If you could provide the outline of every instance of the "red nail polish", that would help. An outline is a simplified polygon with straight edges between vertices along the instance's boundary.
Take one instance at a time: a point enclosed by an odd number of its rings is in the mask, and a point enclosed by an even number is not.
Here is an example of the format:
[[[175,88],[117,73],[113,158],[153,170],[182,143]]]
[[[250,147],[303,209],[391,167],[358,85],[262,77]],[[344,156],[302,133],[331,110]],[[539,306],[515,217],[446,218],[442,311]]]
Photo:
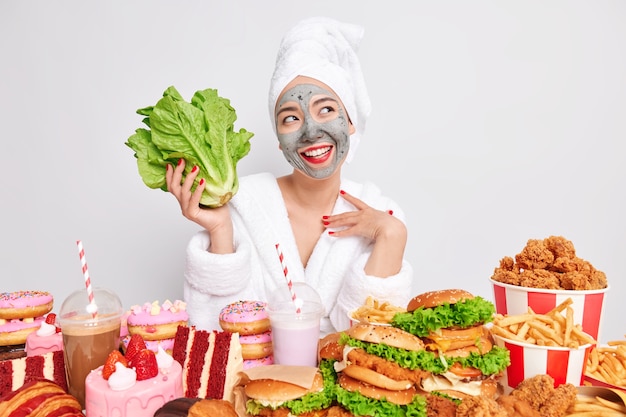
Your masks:
[[[393,210],[388,210],[388,214],[391,215],[393,215]]]
[[[330,235],[332,235],[336,232],[332,231],[329,231],[328,234]]]
[[[329,225],[329,222],[327,221],[323,221],[324,226],[325,225]]]
[[[340,190],[340,194],[342,194],[342,195],[346,193],[344,190]]]
[[[169,170],[169,168],[170,164],[166,164],[166,168],[165,166],[166,170],[167,173]]]
[[[205,179],[203,178],[199,181],[199,185],[203,185],[205,183]]]
[[[192,170],[191,171],[192,173],[196,173],[194,172],[198,171],[198,166],[194,166]]]
[[[178,166],[180,166],[182,164],[183,160],[183,158],[182,158],[178,160]]]
[[[330,217],[328,216],[326,216],[326,215],[322,217],[324,219],[322,220],[326,220]]]

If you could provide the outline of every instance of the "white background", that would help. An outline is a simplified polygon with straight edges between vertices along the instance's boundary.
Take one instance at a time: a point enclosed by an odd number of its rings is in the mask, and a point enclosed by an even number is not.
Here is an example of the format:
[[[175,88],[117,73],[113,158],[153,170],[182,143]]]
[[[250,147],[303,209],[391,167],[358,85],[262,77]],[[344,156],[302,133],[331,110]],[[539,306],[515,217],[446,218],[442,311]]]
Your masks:
[[[197,90],[214,87],[233,104],[239,116],[235,126],[253,131],[252,151],[239,165],[240,176],[265,170],[280,175],[290,170],[278,149],[266,109],[267,90],[278,44],[284,32],[303,17],[323,15],[363,25],[366,30],[360,54],[374,109],[355,161],[344,169],[345,176],[358,181],[371,180],[401,204],[408,218],[409,238],[406,256],[415,268],[414,293],[457,286],[492,299],[489,278],[503,256],[515,256],[529,240],[561,235],[573,241],[578,255],[606,273],[610,284],[602,340],[624,338],[626,250],[623,145],[626,134],[626,7],[625,1],[349,1],[296,2],[292,1],[5,1],[0,2],[0,140],[1,145],[0,267],[1,291],[37,289],[53,292],[56,311],[70,291],[84,287],[75,240],[82,239],[94,285],[116,290],[126,307],[147,301],[181,298],[185,247],[196,226],[184,219],[172,195],[145,187],[139,176],[133,152],[123,144],[142,122],[135,110],[156,103],[167,86],[174,85],[187,100]]]

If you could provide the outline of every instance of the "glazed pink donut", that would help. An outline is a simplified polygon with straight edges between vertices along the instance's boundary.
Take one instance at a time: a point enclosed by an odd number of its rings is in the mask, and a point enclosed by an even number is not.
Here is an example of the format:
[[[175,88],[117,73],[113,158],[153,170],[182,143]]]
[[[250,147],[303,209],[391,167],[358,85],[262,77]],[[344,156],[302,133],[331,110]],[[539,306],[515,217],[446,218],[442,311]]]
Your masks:
[[[187,326],[188,322],[188,314],[186,310],[186,305],[183,301],[177,300],[173,303],[166,299],[161,306],[157,300],[152,303],[146,303],[142,306],[136,305],[130,308],[130,313],[127,318],[127,328],[130,335],[137,334],[141,335],[145,341],[169,339],[175,337],[178,326]]]
[[[45,315],[51,311],[53,307],[53,298],[50,293],[42,291],[18,291],[14,292],[5,292],[0,294],[0,319],[11,320],[15,319],[32,318],[40,317]]]
[[[267,303],[259,301],[240,301],[230,304],[223,308],[219,315],[219,324],[224,331],[233,333],[237,332],[241,335],[249,335],[267,332],[270,328],[270,323],[268,314],[266,310]]]
[[[14,319],[10,320],[0,319],[0,344],[1,346],[25,344],[27,338],[30,333],[37,331],[41,325],[41,323],[45,320],[43,316],[38,318]]]
[[[273,355],[257,359],[254,359],[244,360],[243,365],[243,370],[259,366],[272,365],[274,362]]]
[[[158,349],[159,345],[167,354],[168,352],[171,356],[174,346],[175,338],[168,338],[170,339],[154,340],[148,340],[144,341],[146,345],[146,348],[158,354]],[[122,338],[122,342],[124,351],[124,353],[129,343],[132,336],[128,335]]]
[[[273,352],[271,330],[263,333],[250,335],[240,335],[239,339],[242,349],[242,356],[244,360],[251,359],[259,359],[271,355]]]

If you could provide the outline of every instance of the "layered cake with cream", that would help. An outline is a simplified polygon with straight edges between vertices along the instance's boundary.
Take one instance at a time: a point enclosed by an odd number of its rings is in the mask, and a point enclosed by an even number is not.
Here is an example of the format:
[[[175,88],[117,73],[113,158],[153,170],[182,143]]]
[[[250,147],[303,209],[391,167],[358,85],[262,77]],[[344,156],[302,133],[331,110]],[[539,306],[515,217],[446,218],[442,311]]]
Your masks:
[[[171,400],[183,396],[182,375],[182,366],[161,348],[156,354],[148,349],[143,345],[137,348],[131,339],[125,357],[115,350],[108,358],[114,357],[114,360],[109,360],[102,366],[90,372],[85,381],[85,410],[87,415],[91,417],[152,417],[155,411]]]
[[[240,379],[240,373],[243,369],[242,348],[237,333],[197,330],[193,327],[180,326],[176,332],[173,354],[173,358],[182,365],[184,397],[195,398],[223,399],[233,402],[234,398],[233,392]]]

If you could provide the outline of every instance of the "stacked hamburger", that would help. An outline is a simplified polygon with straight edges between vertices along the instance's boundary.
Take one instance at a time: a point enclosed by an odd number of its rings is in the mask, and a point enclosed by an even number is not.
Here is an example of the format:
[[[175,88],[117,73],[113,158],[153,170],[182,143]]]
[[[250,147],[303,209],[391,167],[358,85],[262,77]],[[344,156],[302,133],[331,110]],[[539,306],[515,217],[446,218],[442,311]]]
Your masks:
[[[327,343],[320,351],[323,366],[326,361],[333,361],[334,369],[337,373],[336,400],[345,409],[355,415],[385,416],[406,415],[454,415],[455,403],[469,396],[485,395],[493,397],[496,393],[497,379],[509,363],[509,351],[493,345],[484,324],[490,322],[495,312],[494,304],[461,290],[443,290],[418,295],[407,305],[407,313],[397,313],[389,326],[362,324],[353,326],[342,334],[337,344]]]

